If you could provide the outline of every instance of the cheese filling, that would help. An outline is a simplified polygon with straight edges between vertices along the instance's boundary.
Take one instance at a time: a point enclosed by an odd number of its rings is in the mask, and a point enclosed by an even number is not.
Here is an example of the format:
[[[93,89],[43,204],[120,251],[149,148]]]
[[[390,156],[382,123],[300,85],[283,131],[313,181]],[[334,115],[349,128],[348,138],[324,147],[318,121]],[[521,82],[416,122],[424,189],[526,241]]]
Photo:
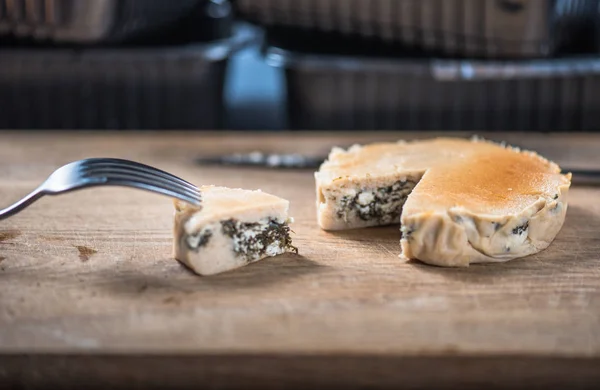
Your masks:
[[[257,260],[266,256],[273,256],[284,253],[288,250],[298,251],[292,244],[289,225],[290,220],[283,221],[273,218],[267,217],[254,222],[241,222],[235,219],[222,220],[204,227],[196,234],[189,234],[184,237],[185,243],[190,250],[197,252],[202,248],[210,244],[211,239],[216,235],[220,235],[228,238],[231,242],[231,249],[238,257],[242,257],[247,261],[252,261]]]
[[[417,178],[404,178],[383,186],[367,186],[351,188],[345,188],[339,191],[330,193],[327,200],[336,205],[335,217],[346,222],[350,222],[354,220],[359,220],[379,225],[398,224],[404,203],[418,182]]]

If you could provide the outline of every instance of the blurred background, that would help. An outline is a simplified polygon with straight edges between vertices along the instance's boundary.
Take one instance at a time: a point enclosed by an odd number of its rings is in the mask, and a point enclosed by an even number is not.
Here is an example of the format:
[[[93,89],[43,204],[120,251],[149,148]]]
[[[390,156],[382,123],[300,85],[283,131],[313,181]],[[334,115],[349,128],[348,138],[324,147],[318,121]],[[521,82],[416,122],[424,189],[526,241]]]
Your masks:
[[[0,129],[244,130],[487,130],[594,131],[600,128],[600,0],[42,0],[0,0]]]

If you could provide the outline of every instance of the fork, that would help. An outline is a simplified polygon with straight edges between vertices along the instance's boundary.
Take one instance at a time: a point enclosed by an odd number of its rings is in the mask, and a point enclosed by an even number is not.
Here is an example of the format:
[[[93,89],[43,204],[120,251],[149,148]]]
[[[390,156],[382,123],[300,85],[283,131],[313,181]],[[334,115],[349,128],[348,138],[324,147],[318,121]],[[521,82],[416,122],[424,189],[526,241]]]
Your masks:
[[[194,205],[199,205],[201,200],[199,189],[192,184],[176,176],[153,167],[132,161],[112,158],[91,158],[73,162],[59,168],[55,171],[35,190],[16,203],[0,211],[0,220],[5,219],[21,211],[45,195],[57,195],[86,188],[101,186],[122,186],[145,190],[175,198]]]

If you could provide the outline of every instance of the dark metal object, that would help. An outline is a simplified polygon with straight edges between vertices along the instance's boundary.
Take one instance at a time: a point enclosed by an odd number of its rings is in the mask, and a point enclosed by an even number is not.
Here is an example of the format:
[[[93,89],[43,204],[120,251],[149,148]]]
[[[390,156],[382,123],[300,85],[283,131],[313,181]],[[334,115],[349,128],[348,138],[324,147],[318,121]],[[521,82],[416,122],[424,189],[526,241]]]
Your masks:
[[[456,55],[491,57],[510,57],[517,58],[550,56],[563,47],[578,46],[583,41],[594,41],[591,37],[593,30],[598,23],[598,0],[355,0],[351,1],[341,0],[237,0],[239,13],[249,20],[268,26],[277,26],[379,39],[388,42],[398,42],[409,46]]]
[[[284,42],[276,42],[265,49],[267,63],[286,70],[288,119],[290,128],[301,130],[401,130],[511,131],[598,131],[600,124],[600,57],[572,57],[555,59],[498,61],[420,58],[409,54],[405,57],[384,57],[354,53],[350,50],[337,54],[327,54],[320,49],[311,53]]]
[[[277,169],[308,169],[317,170],[326,159],[326,156],[308,156],[300,154],[287,154],[265,153],[256,151],[249,153],[238,153],[227,155],[208,157],[201,157],[195,160],[199,165],[205,165],[251,167],[257,167]],[[569,172],[573,174],[573,181],[577,184],[593,184],[600,185],[600,169],[572,169],[567,167],[561,170],[566,173]]]
[[[317,169],[325,159],[321,157],[314,157],[297,154],[270,154],[257,151],[245,154],[239,153],[213,157],[202,157],[197,159],[196,162],[202,165],[241,166],[264,167],[279,169]]]
[[[600,185],[600,169],[576,169],[564,168],[562,172],[569,172],[573,174],[572,181],[577,185],[593,185],[595,186]]]
[[[236,51],[250,43],[256,38],[253,31],[246,29],[237,29],[231,38],[206,43],[165,46],[118,47],[77,50],[63,48],[59,49],[0,49],[0,128],[11,129],[217,129],[222,127],[224,111],[223,91],[226,68],[229,57]]]

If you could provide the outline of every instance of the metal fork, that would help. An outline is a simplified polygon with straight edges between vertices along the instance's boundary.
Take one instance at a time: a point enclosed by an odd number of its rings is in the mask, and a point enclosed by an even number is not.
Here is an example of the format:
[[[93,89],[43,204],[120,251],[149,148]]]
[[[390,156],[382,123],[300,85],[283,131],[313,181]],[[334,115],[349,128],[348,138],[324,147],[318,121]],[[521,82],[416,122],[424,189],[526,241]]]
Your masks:
[[[21,211],[45,195],[56,195],[91,187],[102,186],[121,186],[141,189],[172,197],[194,205],[199,205],[201,200],[199,189],[192,184],[171,174],[150,166],[128,160],[109,158],[92,158],[73,162],[63,166],[52,173],[38,188],[16,203],[0,211],[0,220],[7,218]]]

